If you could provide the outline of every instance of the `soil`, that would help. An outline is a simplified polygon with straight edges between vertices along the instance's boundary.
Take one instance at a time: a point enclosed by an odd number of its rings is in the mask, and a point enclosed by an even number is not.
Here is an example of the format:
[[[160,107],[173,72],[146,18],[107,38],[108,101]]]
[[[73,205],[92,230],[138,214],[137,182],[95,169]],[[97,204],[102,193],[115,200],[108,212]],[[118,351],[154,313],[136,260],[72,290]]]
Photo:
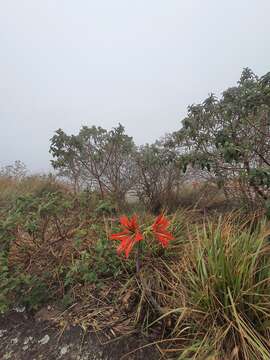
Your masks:
[[[28,313],[23,308],[14,310],[5,315],[0,317],[0,360],[54,360],[58,359],[69,360],[134,360],[139,359],[152,360],[160,359],[160,355],[154,346],[142,347],[148,344],[147,340],[141,336],[133,334],[109,343],[102,345],[95,333],[89,332],[84,332],[80,326],[72,326],[64,331],[60,331],[54,324],[45,318],[41,318]]]

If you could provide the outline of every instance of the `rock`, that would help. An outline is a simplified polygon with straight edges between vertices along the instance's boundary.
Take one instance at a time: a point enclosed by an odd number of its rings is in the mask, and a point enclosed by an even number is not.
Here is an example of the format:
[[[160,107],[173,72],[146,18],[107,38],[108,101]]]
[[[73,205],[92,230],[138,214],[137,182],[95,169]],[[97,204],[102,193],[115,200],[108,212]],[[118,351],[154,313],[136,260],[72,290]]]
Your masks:
[[[18,338],[16,337],[17,338],[12,338],[11,341],[12,344],[16,345],[18,342]]]
[[[31,336],[26,338],[25,337],[24,344],[25,345],[26,345],[33,340],[33,337]]]
[[[61,357],[66,354],[69,350],[69,346],[66,345],[62,347],[60,351],[60,357]]]
[[[44,345],[48,343],[50,339],[49,335],[45,335],[42,339],[38,341],[39,344]]]
[[[7,330],[5,329],[0,329],[0,338],[4,336],[5,334],[6,332],[7,334]]]
[[[14,311],[18,312],[16,313],[21,313],[25,311],[26,307],[25,309],[25,306],[16,306],[18,307],[14,307]]]

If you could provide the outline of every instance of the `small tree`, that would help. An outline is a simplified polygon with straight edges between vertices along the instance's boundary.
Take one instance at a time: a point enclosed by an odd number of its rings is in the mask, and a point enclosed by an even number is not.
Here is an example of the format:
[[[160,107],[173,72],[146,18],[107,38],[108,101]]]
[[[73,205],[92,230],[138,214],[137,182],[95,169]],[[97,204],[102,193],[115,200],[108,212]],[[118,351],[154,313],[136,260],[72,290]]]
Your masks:
[[[4,166],[0,169],[0,176],[4,177],[13,178],[17,180],[21,180],[26,176],[27,172],[27,168],[25,164],[21,161],[20,160],[16,160],[13,164]]]
[[[125,194],[132,186],[134,174],[133,159],[132,155],[135,148],[132,138],[125,134],[124,127],[120,124],[116,127],[109,131],[100,127],[93,126],[91,127],[83,126],[78,135],[73,135],[69,136],[59,129],[51,140],[51,144],[50,151],[53,157],[52,164],[54,168],[58,170],[60,174],[70,177],[77,183],[82,182],[91,188],[99,191],[103,199],[106,192],[116,197],[118,201],[123,200]]]
[[[146,145],[139,148],[136,155],[137,175],[136,189],[138,197],[154,212],[159,212],[162,207],[169,207],[172,205],[172,201],[175,197],[181,176],[181,170],[179,169],[177,153],[171,148],[164,146],[166,141],[162,140],[158,141],[151,145]]]
[[[250,69],[244,69],[237,86],[227,89],[223,94],[222,98],[218,99],[212,94],[200,104],[189,106],[188,115],[182,122],[182,129],[174,134],[176,143],[184,149],[184,155],[190,162],[199,164],[213,174],[218,182],[223,182],[224,188],[229,183],[237,183],[236,188],[252,203],[256,198],[264,200],[269,198],[270,178],[269,166],[270,162],[270,72],[259,79]]]
[[[62,177],[66,178],[70,180],[73,186],[75,192],[79,191],[84,181],[84,172],[81,164],[78,158],[79,154],[77,148],[79,143],[75,135],[68,136],[62,129],[58,129],[55,133],[51,140],[50,152],[51,152],[54,159],[50,161],[53,167],[53,168],[58,170],[58,175]]]

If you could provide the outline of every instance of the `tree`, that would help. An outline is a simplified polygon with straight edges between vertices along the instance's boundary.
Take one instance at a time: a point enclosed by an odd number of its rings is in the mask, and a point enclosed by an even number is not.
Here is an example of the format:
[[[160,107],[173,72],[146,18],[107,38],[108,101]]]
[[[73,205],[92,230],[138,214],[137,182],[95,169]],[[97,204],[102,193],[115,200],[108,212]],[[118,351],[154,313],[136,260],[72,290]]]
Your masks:
[[[55,133],[51,140],[50,151],[54,159],[50,161],[53,167],[53,168],[58,170],[58,175],[62,177],[66,178],[70,180],[73,186],[75,192],[79,191],[84,181],[84,172],[81,164],[78,158],[79,156],[78,150],[77,148],[79,144],[75,135],[68,136],[62,129],[58,129]]]
[[[252,201],[259,198],[265,201],[269,197],[270,177],[270,72],[259,79],[250,69],[244,69],[237,86],[227,89],[219,100],[212,94],[200,104],[189,106],[187,116],[182,122],[182,128],[174,134],[175,141],[183,150],[184,156],[190,163],[196,163],[205,168],[214,175],[217,181],[222,180],[224,184],[229,181],[237,181],[240,190]]]
[[[181,177],[181,172],[179,168],[177,153],[172,149],[165,146],[167,140],[163,139],[164,140],[157,141],[151,145],[146,145],[139,148],[136,155],[137,174],[136,189],[138,197],[152,210],[155,212],[159,212],[162,207],[168,207],[172,205],[172,200],[175,196]]]
[[[58,170],[60,174],[70,177],[77,185],[81,181],[89,187],[93,189],[97,189],[100,193],[103,199],[106,192],[116,197],[118,201],[124,198],[125,193],[129,190],[133,182],[134,172],[133,159],[132,155],[135,149],[135,146],[132,138],[125,134],[124,127],[120,124],[116,127],[109,131],[100,127],[93,126],[91,127],[83,126],[77,135],[68,135],[61,129],[57,130],[51,141],[50,151],[53,157],[52,164],[54,168]]]
[[[16,160],[13,164],[4,166],[0,169],[0,176],[3,177],[13,178],[17,180],[21,180],[26,176],[27,172],[27,168],[25,164],[21,161],[20,160]]]

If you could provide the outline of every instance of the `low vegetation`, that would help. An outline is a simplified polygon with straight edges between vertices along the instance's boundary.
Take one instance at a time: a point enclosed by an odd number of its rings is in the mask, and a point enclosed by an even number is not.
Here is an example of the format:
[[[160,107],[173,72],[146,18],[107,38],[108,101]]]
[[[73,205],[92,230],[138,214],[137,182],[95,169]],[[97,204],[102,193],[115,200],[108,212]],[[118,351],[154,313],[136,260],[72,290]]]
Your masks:
[[[269,174],[269,74],[259,78],[246,68],[237,86],[227,90],[219,100],[211,96],[201,104],[191,106],[180,130],[153,144],[137,148],[121,125],[110,131],[95,127],[83,127],[78,135],[68,135],[59,129],[51,140],[52,163],[59,175],[33,176],[27,175],[25,166],[20,162],[2,169],[0,175],[0,313],[19,305],[33,312],[50,303],[59,309],[59,314],[55,320],[60,329],[74,323],[110,338],[122,336],[138,331],[150,337],[148,346],[155,345],[163,358],[184,360],[199,359],[217,360],[230,359],[270,359],[270,302],[270,279]],[[134,194],[137,201],[129,200],[128,193]]]

